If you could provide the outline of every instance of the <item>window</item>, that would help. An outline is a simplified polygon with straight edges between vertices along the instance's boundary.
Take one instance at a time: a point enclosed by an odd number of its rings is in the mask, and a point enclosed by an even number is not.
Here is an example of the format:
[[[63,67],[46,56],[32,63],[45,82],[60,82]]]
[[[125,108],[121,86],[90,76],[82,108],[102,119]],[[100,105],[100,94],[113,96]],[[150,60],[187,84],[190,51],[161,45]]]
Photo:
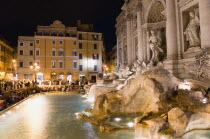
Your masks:
[[[98,35],[97,34],[93,34],[92,36],[94,40],[97,40],[98,39]]]
[[[36,56],[39,56],[40,54],[40,49],[38,48],[36,48],[35,52]]]
[[[19,67],[23,67],[23,62],[19,62]]]
[[[22,46],[24,45],[23,42],[20,42],[19,45]]]
[[[94,71],[97,71],[97,65],[94,65]]]
[[[79,39],[82,39],[82,34],[79,34]]]
[[[23,50],[20,50],[19,53],[21,55],[23,55]]]
[[[94,44],[94,49],[97,49],[97,44]]]
[[[72,56],[77,56],[77,50],[75,48],[72,52]]]
[[[73,45],[75,46],[76,45],[76,41],[73,41]]]
[[[56,68],[56,61],[54,60],[51,61],[52,68]]]
[[[29,62],[29,65],[32,66],[33,64],[33,62]]]
[[[79,59],[83,59],[83,58],[82,54],[79,54]]]
[[[92,58],[95,59],[99,59],[99,55],[97,54],[92,54]]]
[[[63,45],[63,40],[60,40],[59,43],[61,45]]]
[[[36,40],[36,44],[40,44],[40,40]]]
[[[54,48],[52,48],[52,56],[56,56],[56,49]]]
[[[59,61],[59,68],[63,68],[63,61]]]
[[[52,44],[55,45],[56,43],[56,41],[54,40],[52,40]]]
[[[83,71],[83,65],[79,65],[79,71]]]
[[[83,46],[82,43],[79,43],[79,49],[82,49]]]
[[[30,50],[30,55],[33,56],[33,50]]]
[[[58,54],[58,56],[64,56],[64,50],[61,48],[60,47]]]
[[[34,43],[30,43],[30,46],[34,46]]]
[[[77,61],[73,61],[73,68],[77,68]]]

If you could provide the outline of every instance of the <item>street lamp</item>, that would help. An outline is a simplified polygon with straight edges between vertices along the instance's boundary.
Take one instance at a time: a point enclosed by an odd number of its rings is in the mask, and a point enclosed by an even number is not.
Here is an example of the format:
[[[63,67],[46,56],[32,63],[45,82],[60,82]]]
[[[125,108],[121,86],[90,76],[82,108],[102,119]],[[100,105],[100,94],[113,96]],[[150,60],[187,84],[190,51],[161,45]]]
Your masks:
[[[40,65],[39,67],[37,63],[34,63],[34,64],[30,66],[30,69],[34,72],[35,78],[35,85],[36,83],[36,72],[39,71],[40,67]]]
[[[17,62],[14,58],[12,61],[13,73],[15,75],[12,75],[16,78],[14,79],[17,79],[16,74]]]

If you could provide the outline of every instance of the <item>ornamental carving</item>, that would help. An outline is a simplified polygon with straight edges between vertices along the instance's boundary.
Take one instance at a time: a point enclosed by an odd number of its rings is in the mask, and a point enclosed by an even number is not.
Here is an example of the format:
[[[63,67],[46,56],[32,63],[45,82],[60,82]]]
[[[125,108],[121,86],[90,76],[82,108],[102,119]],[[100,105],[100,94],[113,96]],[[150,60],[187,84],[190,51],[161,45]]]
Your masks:
[[[61,21],[57,20],[53,22],[54,23],[50,25],[51,27],[58,28],[65,28],[65,27],[62,23]]]
[[[163,4],[160,2],[158,1],[156,2],[151,6],[148,17],[148,23],[155,23],[160,22],[165,20],[165,18],[163,14],[161,13],[163,13],[165,9]]]
[[[126,18],[127,21],[131,21],[133,16],[132,13],[127,13]]]
[[[142,10],[142,4],[140,3],[138,3],[135,8],[136,12],[138,12]]]
[[[134,32],[137,28],[137,15],[135,15],[133,21],[133,30]]]

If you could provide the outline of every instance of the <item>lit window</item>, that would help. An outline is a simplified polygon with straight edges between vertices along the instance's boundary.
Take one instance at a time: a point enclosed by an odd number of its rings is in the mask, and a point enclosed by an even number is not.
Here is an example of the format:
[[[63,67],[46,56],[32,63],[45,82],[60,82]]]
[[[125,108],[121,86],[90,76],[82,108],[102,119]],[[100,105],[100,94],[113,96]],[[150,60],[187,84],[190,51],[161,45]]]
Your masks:
[[[52,56],[56,56],[56,49],[54,48],[52,48]]]
[[[64,50],[61,48],[60,47],[58,54],[58,56],[64,56]]]
[[[56,68],[56,61],[54,60],[51,61],[52,68]]]
[[[92,58],[95,59],[99,59],[99,55],[97,54],[92,54]]]
[[[72,52],[72,56],[77,56],[77,50],[75,48]]]

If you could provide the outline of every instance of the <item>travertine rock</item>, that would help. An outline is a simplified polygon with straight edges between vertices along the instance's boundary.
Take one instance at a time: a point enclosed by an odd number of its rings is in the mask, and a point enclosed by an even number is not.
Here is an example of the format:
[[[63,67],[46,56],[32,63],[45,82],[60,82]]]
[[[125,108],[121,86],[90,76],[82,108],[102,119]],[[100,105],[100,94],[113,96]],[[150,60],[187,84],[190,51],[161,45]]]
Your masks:
[[[189,121],[186,114],[179,108],[175,108],[171,109],[168,113],[168,118],[169,126],[176,131],[177,136],[182,136],[185,132],[185,130],[187,126],[188,121]]]

